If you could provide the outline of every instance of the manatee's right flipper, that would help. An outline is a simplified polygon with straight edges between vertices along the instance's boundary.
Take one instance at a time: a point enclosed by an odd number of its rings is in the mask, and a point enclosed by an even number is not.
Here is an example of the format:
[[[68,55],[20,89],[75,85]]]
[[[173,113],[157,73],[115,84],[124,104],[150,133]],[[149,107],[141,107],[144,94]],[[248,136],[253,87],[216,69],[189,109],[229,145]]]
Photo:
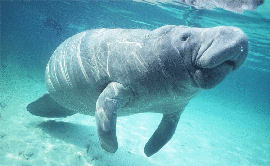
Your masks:
[[[154,133],[146,144],[144,149],[144,153],[149,157],[161,149],[172,137],[174,133],[177,126],[178,122],[180,118],[180,112],[174,112],[176,113],[168,114],[163,114],[163,117],[158,127]]]
[[[133,94],[131,90],[131,89],[125,87],[121,84],[116,82],[113,82],[107,85],[107,86],[100,95],[96,103],[96,111],[95,115],[96,119],[98,134],[100,142],[102,148],[108,152],[113,153],[118,149],[118,144],[116,134],[116,128],[117,110],[122,107],[126,105],[129,102],[130,98]]]
[[[46,94],[44,95],[35,101],[27,105],[27,111],[28,111],[32,114],[38,116],[52,118],[57,118],[69,116],[74,114],[74,112],[63,107],[54,101],[49,95],[50,94]]]

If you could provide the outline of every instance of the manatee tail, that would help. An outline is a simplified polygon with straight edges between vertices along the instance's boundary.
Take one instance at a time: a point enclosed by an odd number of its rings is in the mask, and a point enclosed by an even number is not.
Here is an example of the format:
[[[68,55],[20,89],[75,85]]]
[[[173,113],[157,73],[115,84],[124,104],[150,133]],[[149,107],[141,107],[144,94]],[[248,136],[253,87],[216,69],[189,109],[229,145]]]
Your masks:
[[[44,95],[35,101],[27,105],[27,111],[34,115],[44,117],[53,118],[57,118],[69,116],[74,114],[74,112],[63,107],[54,101],[49,95],[50,94],[46,94]]]

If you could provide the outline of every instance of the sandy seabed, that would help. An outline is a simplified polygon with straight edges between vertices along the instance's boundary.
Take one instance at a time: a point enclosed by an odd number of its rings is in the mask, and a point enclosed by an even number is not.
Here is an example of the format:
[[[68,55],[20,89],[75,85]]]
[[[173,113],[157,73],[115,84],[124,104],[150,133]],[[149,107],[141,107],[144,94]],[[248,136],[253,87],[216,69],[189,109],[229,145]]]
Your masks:
[[[43,118],[34,116],[26,111],[27,104],[36,99],[46,92],[45,86],[42,79],[38,80],[42,72],[37,71],[33,71],[16,64],[8,66],[5,73],[1,73],[0,102],[0,166],[43,166],[47,165],[56,166],[162,166],[166,165],[171,166],[188,166],[192,165],[201,166],[213,166],[217,165],[222,166],[234,165],[253,166],[270,166],[270,121],[268,116],[254,112],[248,103],[236,106],[227,103],[223,100],[210,97],[206,99],[202,93],[190,102],[182,116],[175,134],[171,141],[156,154],[149,158],[144,155],[143,150],[145,144],[158,125],[162,115],[148,113],[118,118],[117,125],[117,133],[119,145],[118,151],[114,154],[110,154],[102,150],[99,145],[94,117],[77,114],[67,118],[53,119]]]

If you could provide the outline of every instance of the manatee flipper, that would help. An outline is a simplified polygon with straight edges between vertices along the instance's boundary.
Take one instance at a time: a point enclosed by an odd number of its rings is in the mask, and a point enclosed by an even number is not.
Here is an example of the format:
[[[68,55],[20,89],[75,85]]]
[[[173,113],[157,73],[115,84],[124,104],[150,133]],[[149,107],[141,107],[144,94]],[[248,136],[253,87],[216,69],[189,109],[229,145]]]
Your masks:
[[[149,157],[161,149],[172,137],[174,133],[177,126],[178,122],[180,118],[180,113],[178,112],[170,114],[163,114],[163,117],[158,127],[154,133],[151,137],[146,144],[144,148],[144,153]]]
[[[27,111],[28,111],[32,114],[38,116],[52,118],[57,118],[69,116],[74,114],[74,112],[63,107],[56,102],[51,98],[49,94],[46,94],[44,95],[35,101],[27,105]]]
[[[115,153],[118,147],[118,144],[116,134],[116,127],[117,109],[118,109],[126,105],[129,101],[133,93],[130,89],[125,87],[121,84],[116,82],[113,82],[107,85],[107,86],[100,95],[96,103],[96,111],[95,115],[100,143],[102,148],[108,152]]]

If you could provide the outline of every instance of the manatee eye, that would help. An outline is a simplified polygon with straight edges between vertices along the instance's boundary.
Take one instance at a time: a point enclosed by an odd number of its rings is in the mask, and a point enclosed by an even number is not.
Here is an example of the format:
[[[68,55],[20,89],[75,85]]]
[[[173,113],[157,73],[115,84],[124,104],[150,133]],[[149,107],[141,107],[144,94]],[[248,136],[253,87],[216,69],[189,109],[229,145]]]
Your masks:
[[[181,41],[185,41],[189,38],[189,34],[186,34],[181,37]]]

